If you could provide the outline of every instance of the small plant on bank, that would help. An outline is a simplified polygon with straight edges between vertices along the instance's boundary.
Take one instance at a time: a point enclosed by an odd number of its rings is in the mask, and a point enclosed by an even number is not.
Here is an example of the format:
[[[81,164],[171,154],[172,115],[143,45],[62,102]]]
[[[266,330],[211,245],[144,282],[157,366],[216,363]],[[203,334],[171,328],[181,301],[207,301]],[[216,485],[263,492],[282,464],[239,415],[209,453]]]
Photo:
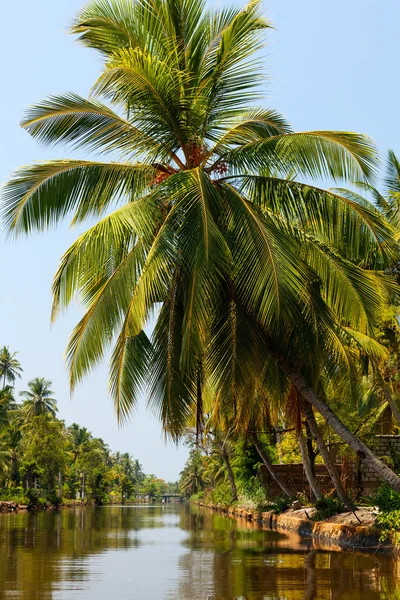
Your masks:
[[[278,495],[268,507],[268,510],[272,510],[275,514],[281,514],[290,508],[291,505],[293,501],[293,498],[289,498],[288,496],[283,496],[279,497]]]
[[[378,489],[375,494],[367,497],[367,500],[370,505],[377,506],[380,511],[400,511],[400,494],[394,490],[387,484],[382,484]]]
[[[219,505],[225,507],[234,505],[232,494],[230,486],[228,482],[224,482],[216,487],[210,494],[210,498],[213,504]]]
[[[29,509],[36,508],[43,505],[45,502],[40,497],[40,491],[33,488],[29,488],[26,492],[26,496],[28,499],[28,507]]]
[[[326,495],[316,501],[315,504],[316,511],[311,518],[316,521],[322,521],[332,516],[346,511],[345,507],[342,503],[336,496],[332,495]]]
[[[376,524],[382,531],[380,537],[380,541],[384,542],[387,541],[392,541],[396,544],[400,544],[400,510],[394,510],[390,511],[385,511],[377,515]]]
[[[190,496],[190,501],[193,502],[197,502],[204,499],[204,491],[200,491]]]

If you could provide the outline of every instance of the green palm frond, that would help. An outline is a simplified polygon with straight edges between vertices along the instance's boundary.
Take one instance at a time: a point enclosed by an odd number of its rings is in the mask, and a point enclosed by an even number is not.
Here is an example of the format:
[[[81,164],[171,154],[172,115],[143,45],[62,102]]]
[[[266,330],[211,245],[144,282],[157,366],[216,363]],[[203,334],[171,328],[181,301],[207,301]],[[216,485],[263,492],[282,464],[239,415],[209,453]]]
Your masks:
[[[291,172],[312,178],[327,178],[335,180],[339,179],[349,181],[373,178],[376,173],[377,163],[377,155],[375,146],[370,139],[356,133],[349,132],[311,131],[271,137],[265,140],[252,142],[222,154],[224,160],[230,163],[237,169],[244,169],[257,170],[265,168],[285,175]]]
[[[65,160],[61,161],[52,161],[20,168],[5,186],[3,194],[4,201],[3,216],[7,228],[15,234],[28,233],[35,229],[43,230],[53,225],[70,213],[73,213],[73,223],[80,221],[89,216],[100,215],[106,211],[112,203],[131,200],[148,186],[154,173],[154,168],[149,165],[93,162],[80,160]]]

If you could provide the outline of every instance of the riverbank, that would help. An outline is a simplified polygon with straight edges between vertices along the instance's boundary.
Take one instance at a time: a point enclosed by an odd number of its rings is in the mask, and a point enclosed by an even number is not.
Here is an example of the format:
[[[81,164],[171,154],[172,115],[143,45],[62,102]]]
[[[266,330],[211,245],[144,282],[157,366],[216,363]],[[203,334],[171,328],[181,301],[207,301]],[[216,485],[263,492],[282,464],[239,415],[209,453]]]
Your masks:
[[[93,506],[95,502],[91,501],[82,501],[80,500],[64,502],[58,505],[54,505],[48,502],[42,503],[36,506],[25,504],[21,504],[17,502],[12,500],[6,501],[0,501],[0,513],[6,513],[23,511],[30,510],[48,510],[55,509],[61,507],[72,507]]]
[[[365,509],[358,509],[354,514],[350,512],[337,514],[323,521],[312,520],[313,509],[304,508],[297,510],[290,509],[278,515],[274,511],[260,512],[239,506],[227,507],[200,501],[197,501],[193,504],[228,515],[260,523],[275,531],[290,532],[303,536],[310,537],[321,542],[347,550],[358,550],[370,552],[389,552],[396,556],[400,556],[400,546],[394,543],[390,536],[382,542],[382,530],[374,525],[375,517],[372,511]]]

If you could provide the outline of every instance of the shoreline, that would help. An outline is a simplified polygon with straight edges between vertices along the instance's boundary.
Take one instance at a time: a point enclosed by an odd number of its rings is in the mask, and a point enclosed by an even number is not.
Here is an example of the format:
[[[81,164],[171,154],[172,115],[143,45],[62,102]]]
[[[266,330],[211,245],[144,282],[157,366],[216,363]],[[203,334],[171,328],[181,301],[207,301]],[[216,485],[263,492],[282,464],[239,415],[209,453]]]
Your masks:
[[[120,506],[147,505],[153,504],[152,502],[136,501],[126,501],[122,503],[121,501],[110,502],[103,504],[97,504],[93,501],[78,501],[71,503],[62,503],[58,505],[51,505],[51,504],[35,506],[23,505],[10,499],[6,501],[0,501],[0,515],[21,512],[34,512],[42,510],[56,510],[60,508],[78,508],[98,506],[112,506],[116,505]]]
[[[302,537],[312,539],[332,547],[332,550],[342,550],[368,552],[390,553],[394,556],[400,556],[400,547],[391,541],[383,542],[379,540],[382,530],[372,525],[354,525],[343,522],[316,521],[295,515],[303,511],[295,511],[291,509],[280,514],[276,514],[272,511],[264,512],[259,512],[239,507],[226,507],[198,501],[191,503],[204,508],[210,509],[232,517],[244,519],[248,521],[257,522],[265,526],[272,531],[295,533]],[[351,513],[341,513],[345,517]]]

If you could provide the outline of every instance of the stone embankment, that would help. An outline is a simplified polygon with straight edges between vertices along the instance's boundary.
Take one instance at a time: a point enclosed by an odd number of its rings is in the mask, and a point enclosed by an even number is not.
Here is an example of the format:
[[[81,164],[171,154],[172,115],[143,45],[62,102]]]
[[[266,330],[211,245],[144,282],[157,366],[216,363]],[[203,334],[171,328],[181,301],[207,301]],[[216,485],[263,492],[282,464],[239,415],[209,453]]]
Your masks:
[[[9,501],[0,501],[0,513],[5,512],[13,512],[21,509],[26,509],[26,506],[20,506],[17,502]]]
[[[272,530],[284,532],[285,531],[312,538],[335,549],[363,550],[372,552],[381,551],[390,552],[400,555],[400,548],[389,541],[385,542],[380,541],[381,530],[374,526],[374,515],[369,510],[359,510],[355,513],[342,513],[323,521],[316,521],[312,520],[313,509],[289,510],[281,514],[276,514],[272,511],[266,512],[258,512],[238,507],[223,507],[199,501],[198,505],[249,521],[258,522]]]

